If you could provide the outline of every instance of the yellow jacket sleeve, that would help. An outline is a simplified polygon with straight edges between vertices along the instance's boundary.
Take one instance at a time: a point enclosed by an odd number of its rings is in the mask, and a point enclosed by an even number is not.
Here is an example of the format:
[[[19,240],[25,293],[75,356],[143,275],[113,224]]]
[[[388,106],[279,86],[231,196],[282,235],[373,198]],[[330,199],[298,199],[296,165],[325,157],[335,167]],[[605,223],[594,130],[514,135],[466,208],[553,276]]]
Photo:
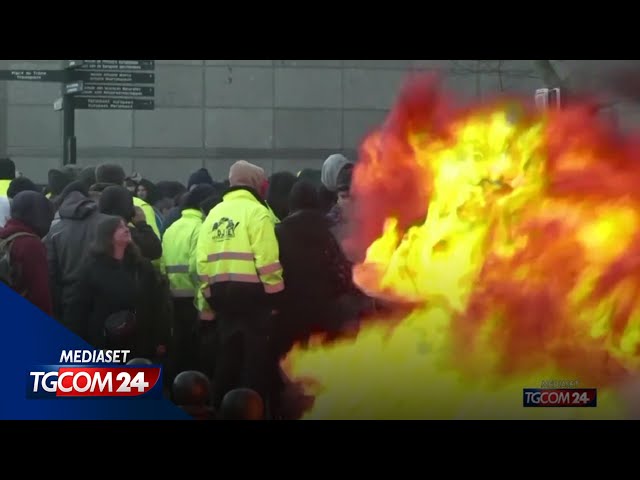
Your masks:
[[[270,294],[277,293],[284,290],[283,271],[279,261],[279,248],[275,232],[273,219],[268,211],[264,211],[264,213],[257,217],[247,226],[250,242],[255,260],[255,266],[266,293]]]
[[[193,280],[194,284],[198,286],[195,291],[194,301],[194,305],[199,313],[200,319],[207,320],[213,320],[213,313],[204,295],[204,292],[199,279],[197,268],[198,243],[200,234],[200,229],[195,229],[190,240],[189,263],[189,275]]]
[[[196,309],[198,310],[200,318],[204,320],[209,320],[213,319],[213,312],[210,307],[207,299],[210,295],[209,280],[210,271],[209,270],[210,264],[208,260],[210,242],[209,235],[212,221],[207,217],[200,228],[195,238],[195,247],[192,255],[190,258],[190,271],[193,268],[198,279],[196,294],[194,300]]]
[[[157,223],[155,213],[152,206],[137,197],[134,197],[134,205],[140,207],[144,213],[146,222],[153,230],[156,235],[160,238],[161,237]]]

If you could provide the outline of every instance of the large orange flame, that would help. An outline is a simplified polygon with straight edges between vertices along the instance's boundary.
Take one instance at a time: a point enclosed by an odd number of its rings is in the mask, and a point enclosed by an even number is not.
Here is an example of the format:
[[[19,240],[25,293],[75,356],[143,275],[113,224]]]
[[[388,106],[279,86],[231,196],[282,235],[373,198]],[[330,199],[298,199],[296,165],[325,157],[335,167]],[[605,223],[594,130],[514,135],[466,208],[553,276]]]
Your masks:
[[[594,115],[589,105],[572,105],[561,111],[542,113],[532,110],[527,102],[509,98],[473,108],[459,108],[440,90],[436,79],[418,77],[407,82],[386,122],[364,141],[354,177],[358,231],[350,238],[351,248],[366,247],[366,260],[354,268],[355,281],[366,293],[414,305],[400,323],[379,319],[363,327],[356,339],[293,350],[285,363],[293,380],[312,378],[315,402],[304,418],[325,419],[572,418],[624,418],[628,414],[617,389],[640,369],[640,144],[634,137],[624,137]],[[543,380],[575,380],[583,388],[598,388],[598,408],[522,408],[522,388],[539,388]]]

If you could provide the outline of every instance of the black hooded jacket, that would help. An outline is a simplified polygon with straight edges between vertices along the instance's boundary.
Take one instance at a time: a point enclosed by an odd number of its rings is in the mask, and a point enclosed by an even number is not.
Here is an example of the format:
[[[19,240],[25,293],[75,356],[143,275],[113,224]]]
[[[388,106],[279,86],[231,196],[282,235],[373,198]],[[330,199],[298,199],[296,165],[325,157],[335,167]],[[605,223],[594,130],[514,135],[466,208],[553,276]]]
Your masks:
[[[294,212],[277,225],[275,230],[279,245],[280,257],[286,289],[283,293],[283,304],[285,309],[300,312],[321,312],[328,303],[351,289],[351,268],[330,230],[328,221],[321,211],[314,209],[305,209]]]
[[[59,320],[64,321],[64,310],[71,300],[71,295],[80,277],[82,267],[86,260],[90,246],[95,238],[97,224],[106,216],[99,212],[97,203],[78,191],[72,191],[64,199],[58,211],[58,221],[53,224],[49,233],[44,240],[46,246],[54,307],[54,314]]]
[[[127,255],[122,262],[101,254],[90,253],[83,266],[81,276],[74,290],[65,321],[71,330],[79,335],[96,348],[109,348],[104,332],[105,322],[109,316],[124,311],[135,312],[137,324],[132,357],[156,359],[156,347],[160,345],[167,346],[170,338],[170,312],[165,308],[166,302],[159,301],[159,296],[164,291],[161,285],[161,279],[149,261],[143,258],[133,258]]]

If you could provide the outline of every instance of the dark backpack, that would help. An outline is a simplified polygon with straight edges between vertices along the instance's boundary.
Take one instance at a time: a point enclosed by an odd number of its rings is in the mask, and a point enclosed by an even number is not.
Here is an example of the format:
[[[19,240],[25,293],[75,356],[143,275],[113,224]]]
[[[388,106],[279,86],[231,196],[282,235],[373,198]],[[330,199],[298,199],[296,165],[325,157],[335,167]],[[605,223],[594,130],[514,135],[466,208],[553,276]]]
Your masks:
[[[17,232],[4,239],[0,239],[0,282],[6,285],[14,290],[21,273],[19,266],[12,265],[11,258],[11,248],[15,239],[21,237],[31,237],[38,238],[36,235],[25,232]],[[16,292],[25,297],[27,292]]]

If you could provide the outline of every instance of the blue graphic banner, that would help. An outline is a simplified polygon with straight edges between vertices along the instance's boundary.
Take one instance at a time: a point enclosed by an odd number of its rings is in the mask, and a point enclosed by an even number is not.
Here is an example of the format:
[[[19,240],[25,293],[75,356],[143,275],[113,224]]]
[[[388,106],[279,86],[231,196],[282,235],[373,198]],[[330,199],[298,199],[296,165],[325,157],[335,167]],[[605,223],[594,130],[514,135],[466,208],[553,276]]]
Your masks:
[[[188,420],[192,418],[165,398],[156,398],[152,395],[138,395],[144,388],[137,390],[130,388],[136,386],[134,380],[123,382],[120,377],[115,388],[124,396],[80,396],[80,392],[92,392],[91,387],[96,386],[96,392],[104,391],[107,378],[95,378],[85,372],[70,372],[64,392],[76,392],[76,396],[70,397],[57,395],[46,399],[34,399],[27,396],[27,386],[30,376],[24,374],[44,365],[54,365],[59,363],[62,351],[95,349],[65,327],[4,285],[0,284],[0,323],[2,330],[0,334],[0,377],[2,384],[0,399],[0,420]],[[141,385],[149,384],[148,379],[142,374],[137,382]],[[99,366],[123,368],[122,364],[103,363]],[[92,385],[87,384],[91,379],[95,380]],[[124,388],[121,383],[128,383]]]

